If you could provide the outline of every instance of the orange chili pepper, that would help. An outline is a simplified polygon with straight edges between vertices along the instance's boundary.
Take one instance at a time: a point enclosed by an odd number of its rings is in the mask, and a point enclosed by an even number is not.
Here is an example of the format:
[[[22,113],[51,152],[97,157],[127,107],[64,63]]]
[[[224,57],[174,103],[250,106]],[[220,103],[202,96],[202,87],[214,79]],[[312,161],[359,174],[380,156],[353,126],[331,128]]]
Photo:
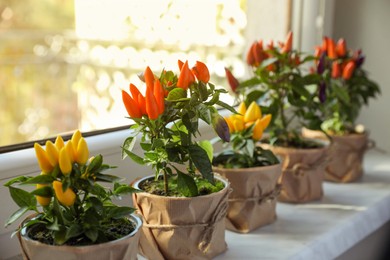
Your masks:
[[[354,61],[349,61],[345,66],[343,70],[342,77],[346,80],[350,79],[354,71],[356,66]]]
[[[337,58],[337,54],[335,48],[335,44],[333,40],[334,39],[328,38],[327,43],[327,51],[328,57],[332,59],[336,59]]]
[[[328,37],[324,36],[323,38],[322,45],[321,47],[322,51],[327,51],[328,49]]]
[[[231,88],[234,93],[236,93],[236,90],[239,85],[239,81],[235,78],[230,70],[225,67],[225,71],[226,77]]]
[[[339,62],[335,61],[332,64],[332,70],[331,74],[332,78],[336,78],[340,77],[341,73],[341,66]]]
[[[142,115],[137,103],[133,99],[126,91],[122,90],[122,99],[126,109],[130,117],[135,118],[141,118],[142,116]]]
[[[134,101],[138,104],[138,96],[141,95],[142,95],[139,90],[134,84],[130,83],[129,88],[131,95]]]
[[[151,88],[147,88],[146,93],[145,101],[146,103],[146,111],[149,118],[149,119],[154,120],[155,120],[158,118],[159,114],[158,106],[155,98],[153,94],[153,92]]]
[[[253,66],[255,62],[254,51],[253,49],[255,48],[256,42],[252,44],[247,53],[246,60],[247,64],[251,66]]]
[[[146,108],[146,104],[145,97],[142,95],[138,95],[138,106],[142,115],[147,115]]]
[[[320,57],[323,51],[321,46],[316,46],[315,49],[314,56],[318,58]]]
[[[164,111],[165,105],[164,94],[164,90],[159,80],[156,80],[154,83],[154,95],[157,105],[158,109],[158,113],[159,115],[163,113]]]
[[[285,43],[282,49],[282,53],[287,53],[291,51],[292,47],[292,43],[293,35],[291,31],[290,31],[287,36]]]
[[[210,76],[209,71],[207,67],[203,62],[197,61],[195,66],[191,69],[192,72],[198,80],[203,82],[206,83],[210,80]]]
[[[146,86],[148,88],[152,88],[153,90],[154,82],[155,78],[153,73],[149,67],[148,65],[145,70],[144,75]]]
[[[184,64],[181,60],[178,60],[178,64],[179,70],[181,70]]]
[[[181,69],[177,84],[177,87],[187,90],[188,88],[195,80],[194,76],[189,68],[188,63],[188,61],[186,61],[182,67],[182,69]]]
[[[345,56],[347,51],[346,50],[346,43],[345,39],[341,38],[340,38],[337,43],[336,46],[336,52],[339,57],[343,57]]]

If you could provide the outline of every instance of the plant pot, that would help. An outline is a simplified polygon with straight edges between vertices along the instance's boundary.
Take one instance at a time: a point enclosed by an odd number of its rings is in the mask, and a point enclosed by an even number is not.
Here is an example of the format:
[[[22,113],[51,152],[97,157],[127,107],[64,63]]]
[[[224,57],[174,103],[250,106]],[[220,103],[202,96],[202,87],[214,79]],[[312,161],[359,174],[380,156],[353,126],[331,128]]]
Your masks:
[[[229,206],[226,218],[226,229],[240,233],[248,233],[258,228],[274,222],[276,219],[276,201],[280,191],[280,185],[276,184],[281,174],[281,163],[275,165],[249,168],[235,169],[229,169],[214,167],[213,171],[217,172],[228,179],[231,185],[233,191],[229,196]]]
[[[132,222],[136,224],[136,227],[134,231],[128,235],[114,241],[94,245],[80,246],[70,246],[64,245],[58,246],[45,244],[35,240],[30,239],[27,235],[29,228],[23,228],[18,234],[19,240],[22,250],[23,259],[27,260],[50,259],[63,260],[76,259],[80,260],[99,259],[115,260],[130,259],[137,259],[139,238],[140,234],[139,230],[142,225],[141,218],[133,214],[129,217]]]
[[[364,154],[369,147],[369,143],[368,134],[350,134],[341,136],[335,135],[330,136],[331,142],[329,152],[329,160],[325,168],[325,180],[328,181],[342,183],[346,183],[353,182],[361,178],[363,174],[363,162]],[[308,137],[312,137],[316,136],[325,140],[326,136],[322,132],[306,129],[302,129],[302,135]]]
[[[207,195],[195,197],[170,197],[154,195],[146,192],[133,193],[133,202],[138,211],[143,217],[144,224],[142,228],[139,247],[140,253],[146,258],[155,260],[162,259],[210,259],[227,250],[227,246],[225,240],[225,224],[224,219],[226,215],[228,204],[227,200],[230,192],[230,184],[225,178],[215,175],[215,178],[223,182],[226,186],[221,191]],[[155,176],[147,176],[134,182],[133,187],[139,189],[140,182]]]
[[[273,146],[264,143],[260,145],[266,149],[270,150],[281,159],[282,165],[282,174],[277,182],[281,185],[281,192],[277,201],[295,203],[304,203],[321,199],[323,195],[323,184],[325,163],[327,159],[327,155],[328,145],[323,145],[325,146],[320,148],[302,149]]]

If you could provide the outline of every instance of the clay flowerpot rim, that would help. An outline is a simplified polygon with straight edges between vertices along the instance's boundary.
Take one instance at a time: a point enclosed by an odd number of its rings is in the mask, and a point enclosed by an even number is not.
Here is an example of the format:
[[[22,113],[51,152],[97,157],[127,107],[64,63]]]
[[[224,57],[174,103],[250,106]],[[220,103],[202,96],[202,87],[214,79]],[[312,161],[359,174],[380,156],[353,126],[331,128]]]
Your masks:
[[[101,247],[103,244],[109,246],[110,244],[114,244],[118,242],[129,238],[133,236],[139,231],[142,226],[142,222],[141,217],[137,214],[133,213],[127,217],[130,219],[134,224],[135,222],[135,229],[130,233],[120,238],[110,241],[102,243],[90,245],[84,245],[80,246],[74,245],[51,245],[42,243],[36,240],[32,239],[27,235],[27,230],[32,226],[25,227],[21,229],[20,234],[23,239],[29,241],[33,243],[36,243],[43,244],[48,247],[60,247],[64,249],[69,248],[77,249],[78,248],[82,249],[83,248],[93,249],[95,247]],[[34,218],[35,214],[28,217],[26,218]]]
[[[183,200],[183,201],[201,197],[203,198],[213,196],[224,192],[224,190],[228,188],[230,184],[228,180],[220,175],[216,173],[214,173],[214,178],[219,180],[223,182],[224,184],[224,188],[220,191],[205,195],[202,195],[194,197],[185,197],[167,196],[163,196],[149,193],[144,191],[139,192],[137,193],[142,193],[147,194],[151,197],[162,198],[170,200],[174,199],[177,200]],[[156,177],[153,175],[148,175],[137,180],[132,184],[132,188],[133,187],[140,190],[139,185],[142,181]]]
[[[244,168],[225,168],[221,167],[213,166],[213,168],[217,173],[219,169],[220,170],[232,172],[235,173],[233,172],[241,173],[245,171],[252,171],[250,172],[257,170],[261,170],[259,169],[266,170],[272,168],[277,167],[281,165],[280,161],[279,163],[271,165],[261,166],[250,167]]]
[[[273,147],[273,149],[276,149],[282,151],[292,151],[295,153],[304,153],[312,151],[318,151],[322,149],[326,149],[330,144],[331,142],[327,140],[323,140],[318,138],[305,138],[303,139],[308,140],[315,141],[323,145],[322,147],[312,148],[304,148],[288,147],[273,145],[271,145],[267,143],[261,143],[260,145],[264,148],[268,148]]]

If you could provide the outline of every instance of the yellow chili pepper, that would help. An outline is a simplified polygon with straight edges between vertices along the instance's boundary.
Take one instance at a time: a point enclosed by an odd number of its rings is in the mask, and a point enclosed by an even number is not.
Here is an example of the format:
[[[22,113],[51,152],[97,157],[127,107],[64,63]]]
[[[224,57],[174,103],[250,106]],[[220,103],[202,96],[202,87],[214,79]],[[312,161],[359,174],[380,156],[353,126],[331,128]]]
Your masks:
[[[59,181],[53,181],[53,187],[56,197],[61,204],[65,206],[71,206],[75,203],[76,197],[76,195],[74,191],[70,188],[68,188],[64,191],[63,192],[62,183]]]
[[[264,130],[261,123],[261,119],[257,119],[254,126],[252,135],[252,139],[256,141],[260,140],[263,134],[263,130]]]
[[[232,123],[234,127],[235,132],[239,132],[243,130],[244,130],[245,126],[244,125],[244,121],[239,118],[233,118]]]
[[[87,162],[89,155],[88,145],[87,144],[84,138],[81,138],[79,141],[77,148],[75,161],[80,164],[84,164]]]
[[[66,145],[64,148],[63,147],[59,153],[59,165],[61,172],[65,175],[69,174],[72,170],[72,161],[71,161],[67,147]],[[72,144],[68,145],[71,146],[71,145]]]
[[[36,196],[36,198],[38,202],[41,206],[46,206],[50,204],[51,200],[51,198],[47,197],[40,196]],[[46,184],[37,184],[36,187],[38,189],[49,185]]]
[[[57,136],[57,137],[55,141],[55,146],[57,147],[58,151],[65,146],[63,139],[61,136]]]
[[[262,116],[261,110],[259,106],[253,101],[249,106],[246,112],[245,113],[244,118],[244,122],[256,121],[256,120],[261,118]]]
[[[34,146],[35,151],[38,162],[39,165],[41,170],[46,173],[48,173],[52,171],[54,167],[51,164],[47,155],[46,151],[37,143],[35,143]]]
[[[73,134],[71,138],[71,141],[74,148],[74,150],[76,150],[80,139],[81,139],[82,135],[81,137],[81,132],[78,130],[76,130]]]
[[[245,115],[247,109],[245,104],[243,101],[239,106],[237,110],[238,113],[242,115]]]
[[[234,126],[230,117],[225,117],[225,121],[227,122],[229,129],[230,133],[233,133],[235,130]]]
[[[57,147],[51,141],[47,141],[46,144],[46,153],[49,161],[52,166],[55,167],[58,163],[59,152]]]
[[[72,163],[75,161],[76,151],[76,147],[75,149],[71,141],[70,141],[66,143],[64,147],[67,152],[70,159]]]
[[[268,114],[266,115],[260,119],[260,123],[263,129],[263,130],[267,128],[272,118],[272,115],[270,114]]]

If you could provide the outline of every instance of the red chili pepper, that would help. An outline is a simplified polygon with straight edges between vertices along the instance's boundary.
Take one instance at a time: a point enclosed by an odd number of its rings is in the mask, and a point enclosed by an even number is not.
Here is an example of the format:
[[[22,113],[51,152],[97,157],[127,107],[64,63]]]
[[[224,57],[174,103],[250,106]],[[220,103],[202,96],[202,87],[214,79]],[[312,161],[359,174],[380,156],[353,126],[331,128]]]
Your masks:
[[[154,120],[156,120],[157,119],[159,115],[158,106],[155,98],[153,94],[153,90],[151,88],[147,88],[146,91],[146,95],[145,99],[146,103],[146,111],[149,118],[149,119]]]
[[[345,66],[343,70],[342,77],[346,80],[350,79],[354,71],[356,66],[354,61],[349,61]]]
[[[254,66],[255,62],[254,51],[253,49],[255,48],[256,42],[252,44],[247,53],[246,60],[247,64],[251,66]]]
[[[335,44],[333,40],[334,39],[328,38],[327,45],[327,47],[328,57],[332,59],[336,59],[337,58],[337,54],[335,48]]]
[[[179,87],[185,90],[189,89],[188,88],[195,80],[194,76],[189,68],[188,63],[188,61],[186,61],[182,67],[182,69],[181,69],[177,84],[177,87]]]
[[[263,49],[262,42],[261,40],[255,43],[254,44],[254,48],[252,49],[253,53],[254,60],[254,64],[256,67],[260,65],[262,61],[264,56],[263,53]]]
[[[346,55],[347,51],[346,47],[346,43],[345,39],[341,38],[340,38],[337,43],[336,46],[336,52],[339,57],[344,57]]]
[[[236,90],[239,85],[239,81],[234,77],[230,70],[225,67],[225,71],[226,77],[230,86],[230,87],[235,94],[236,92]]]
[[[138,105],[142,115],[147,115],[146,108],[146,103],[145,98],[144,96],[140,94],[139,96],[138,94]]]
[[[287,36],[286,40],[282,49],[282,53],[287,53],[291,51],[292,49],[292,43],[293,37],[293,33],[290,31]]]
[[[210,76],[209,71],[206,65],[203,63],[199,61],[197,61],[195,66],[191,69],[192,73],[194,74],[197,79],[205,83],[206,83],[210,80]]]
[[[159,80],[156,80],[154,83],[154,96],[157,104],[158,110],[158,114],[160,115],[164,112],[165,104],[164,94],[164,90]]]
[[[122,90],[122,99],[126,109],[128,113],[131,118],[141,118],[142,116],[141,112],[138,106],[137,102],[134,101],[131,97],[126,91]]]
[[[331,74],[332,78],[339,78],[341,75],[341,66],[339,62],[335,61],[333,61],[332,66],[332,70]]]

